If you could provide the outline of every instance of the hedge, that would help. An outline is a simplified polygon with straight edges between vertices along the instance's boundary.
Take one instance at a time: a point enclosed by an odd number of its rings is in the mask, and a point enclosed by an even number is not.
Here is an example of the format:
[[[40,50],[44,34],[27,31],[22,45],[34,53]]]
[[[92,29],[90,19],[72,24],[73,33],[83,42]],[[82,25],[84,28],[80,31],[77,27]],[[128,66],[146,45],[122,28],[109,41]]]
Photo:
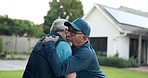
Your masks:
[[[124,59],[113,56],[114,57],[107,57],[97,56],[99,61],[100,65],[109,66],[122,68],[129,67],[138,66],[138,65],[135,59],[133,59],[133,58],[128,60],[124,60]]]
[[[0,52],[4,51],[3,50],[3,48],[2,39],[0,37]]]

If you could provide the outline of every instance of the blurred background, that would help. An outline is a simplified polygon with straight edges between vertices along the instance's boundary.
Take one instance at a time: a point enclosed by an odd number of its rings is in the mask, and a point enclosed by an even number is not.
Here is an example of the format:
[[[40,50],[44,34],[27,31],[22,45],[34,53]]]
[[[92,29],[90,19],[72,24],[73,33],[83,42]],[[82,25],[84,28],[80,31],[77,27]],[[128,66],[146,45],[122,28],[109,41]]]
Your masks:
[[[71,21],[79,17],[82,17],[88,13],[94,5],[95,3],[106,6],[114,8],[118,8],[122,6],[123,6],[147,13],[148,11],[148,0],[0,0],[0,78],[19,78],[21,77],[26,64],[28,59],[31,52],[38,40],[46,34],[48,34],[52,23],[55,19],[62,18]],[[105,72],[109,77],[110,78],[123,78],[119,76],[115,77],[116,75],[111,76],[112,73],[108,72],[107,69],[112,69],[107,67],[102,67]],[[133,66],[138,66],[137,62],[133,58],[132,60]],[[122,71],[122,70],[114,68],[115,72]],[[148,75],[143,75],[139,78],[143,78]],[[7,73],[11,73],[9,77],[6,76]],[[99,59],[106,59],[106,58],[100,56],[101,58]],[[125,59],[119,59],[119,61],[123,61]],[[14,71],[19,73],[17,74],[13,73]],[[117,56],[119,55],[115,55],[115,57]],[[113,60],[114,62],[114,58],[113,56]],[[141,74],[141,72],[137,74]],[[131,76],[131,77],[135,78],[132,76]]]

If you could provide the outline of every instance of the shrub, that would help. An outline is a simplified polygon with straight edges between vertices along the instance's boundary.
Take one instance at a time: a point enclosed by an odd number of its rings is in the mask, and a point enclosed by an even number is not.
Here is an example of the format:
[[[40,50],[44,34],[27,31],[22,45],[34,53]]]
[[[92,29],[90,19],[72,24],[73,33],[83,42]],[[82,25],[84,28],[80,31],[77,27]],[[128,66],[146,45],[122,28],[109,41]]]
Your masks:
[[[14,52],[13,51],[7,50],[5,50],[4,53],[10,55]]]
[[[137,61],[135,61],[137,60],[133,58],[135,57],[130,57],[128,61],[128,67],[137,67],[138,65]]]
[[[32,52],[28,52],[24,51],[25,52],[14,52],[14,54],[21,55],[30,55],[31,53]]]
[[[119,58],[115,56],[111,57],[107,57],[97,56],[99,61],[100,65],[110,66],[115,67],[121,67],[119,68],[128,67],[137,67],[138,66],[138,62],[137,64],[136,58],[135,60],[134,57],[129,58],[129,60],[125,60],[121,58]]]
[[[114,67],[118,67],[123,68],[124,67],[128,67],[128,61],[125,60],[121,58],[115,57],[104,57],[98,56],[98,58],[100,65],[110,66]]]
[[[3,50],[3,45],[1,37],[0,39],[0,52],[4,51]]]

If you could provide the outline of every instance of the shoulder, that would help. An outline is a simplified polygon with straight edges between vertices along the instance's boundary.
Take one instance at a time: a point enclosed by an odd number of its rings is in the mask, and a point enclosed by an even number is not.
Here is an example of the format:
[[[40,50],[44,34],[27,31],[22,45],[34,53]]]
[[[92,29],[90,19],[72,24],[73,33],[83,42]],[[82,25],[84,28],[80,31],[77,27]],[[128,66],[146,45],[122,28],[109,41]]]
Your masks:
[[[61,41],[57,44],[56,49],[67,51],[71,51],[71,47],[68,42],[64,41]]]
[[[88,47],[90,46],[85,46],[81,47],[77,50],[76,55],[77,56],[82,59],[85,60],[91,60],[93,57],[93,51]]]
[[[84,46],[82,47],[78,50],[84,53],[89,55],[92,54],[92,49],[88,46]]]
[[[70,44],[68,42],[64,41],[60,41],[57,45],[58,46],[66,47],[70,47]]]

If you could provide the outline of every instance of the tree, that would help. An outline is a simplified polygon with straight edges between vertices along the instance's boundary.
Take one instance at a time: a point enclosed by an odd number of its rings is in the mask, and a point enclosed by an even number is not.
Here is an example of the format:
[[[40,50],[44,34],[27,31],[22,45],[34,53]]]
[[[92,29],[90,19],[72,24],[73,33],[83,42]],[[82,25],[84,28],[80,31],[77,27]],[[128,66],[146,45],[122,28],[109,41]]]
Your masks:
[[[8,18],[8,16],[6,15],[4,16],[0,16],[0,35],[4,35],[2,34],[8,35],[12,35],[13,31],[14,30],[12,26],[14,26],[14,23],[12,19]]]
[[[42,37],[43,33],[44,34],[42,30],[40,29],[40,25],[37,25],[32,22],[28,20],[14,19],[9,18],[7,15],[5,16],[0,16],[0,35],[13,35],[24,36],[26,33],[27,35],[26,36],[30,37],[34,37],[32,36],[37,37]]]
[[[49,33],[51,32],[49,31],[52,24],[54,20],[58,19],[59,18],[68,19],[66,20],[72,21],[77,18],[80,17],[82,17],[84,13],[83,12],[83,6],[80,0],[52,0],[52,2],[49,2],[50,9],[47,14],[44,18],[44,27],[43,25],[44,29],[44,33],[48,34]]]

